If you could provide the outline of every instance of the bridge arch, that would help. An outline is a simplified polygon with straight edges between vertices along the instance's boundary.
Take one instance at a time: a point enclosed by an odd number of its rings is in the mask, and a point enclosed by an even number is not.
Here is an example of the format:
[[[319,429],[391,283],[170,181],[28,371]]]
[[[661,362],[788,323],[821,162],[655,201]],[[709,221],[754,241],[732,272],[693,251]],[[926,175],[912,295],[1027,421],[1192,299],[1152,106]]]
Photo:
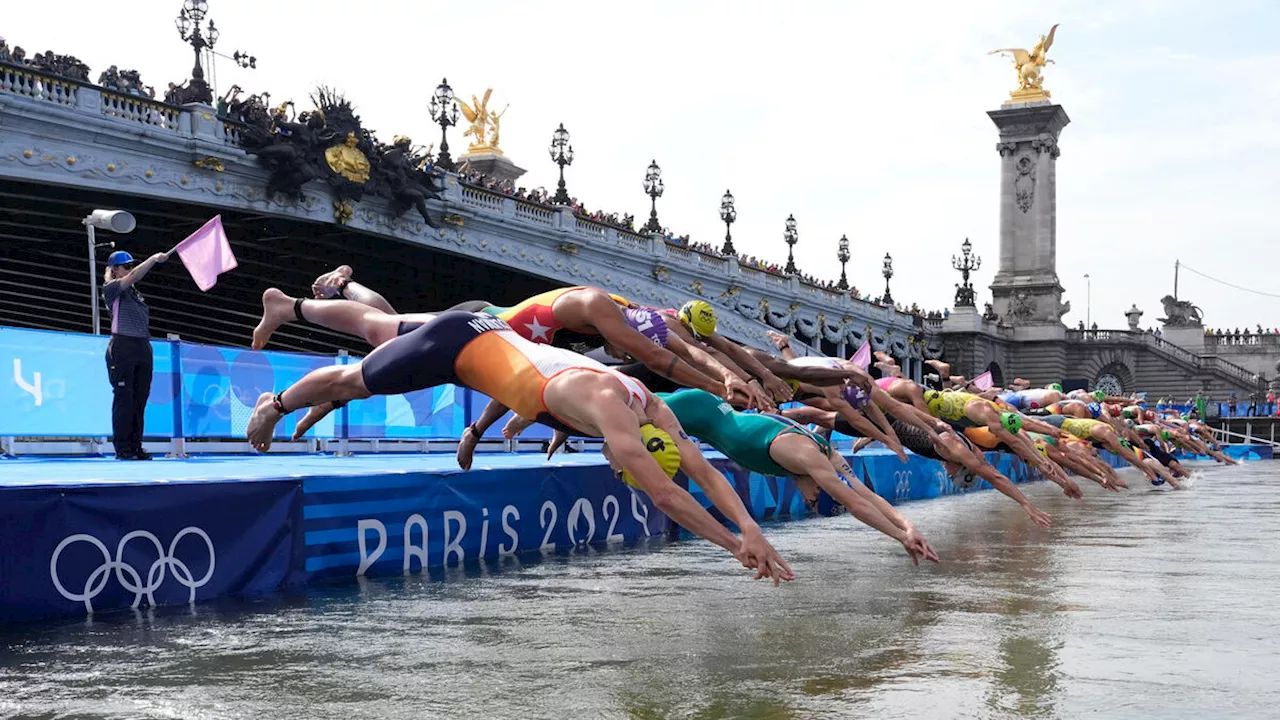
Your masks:
[[[988,363],[986,370],[991,373],[993,384],[996,387],[1005,387],[1005,379],[1001,365],[997,361],[993,360]]]
[[[1094,389],[1102,389],[1110,394],[1119,395],[1131,393],[1137,390],[1134,374],[1127,364],[1121,361],[1112,361],[1103,366],[1093,374],[1091,386]]]

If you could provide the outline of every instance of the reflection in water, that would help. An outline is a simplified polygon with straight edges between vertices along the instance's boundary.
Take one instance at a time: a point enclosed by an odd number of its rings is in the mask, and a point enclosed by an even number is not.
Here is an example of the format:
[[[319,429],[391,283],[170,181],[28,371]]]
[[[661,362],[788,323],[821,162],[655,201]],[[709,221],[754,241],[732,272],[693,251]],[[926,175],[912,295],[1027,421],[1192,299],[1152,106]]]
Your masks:
[[[1268,463],[1227,470],[1209,469],[1190,492],[1090,493],[1084,503],[1065,500],[1050,484],[1028,488],[1036,503],[1055,515],[1052,531],[1034,528],[1017,506],[989,492],[910,505],[905,509],[944,557],[942,566],[912,568],[893,543],[843,517],[772,526],[767,530],[801,576],[781,590],[751,582],[722,552],[703,543],[655,544],[604,552],[593,549],[533,561],[505,557],[501,563],[327,587],[304,595],[107,615],[93,620],[11,628],[0,636],[0,714],[149,718],[555,717],[714,718],[876,717],[1210,717],[1267,715],[1280,700],[1271,670],[1279,661],[1272,597],[1280,575],[1272,560],[1280,546],[1272,527],[1280,512],[1280,488]]]

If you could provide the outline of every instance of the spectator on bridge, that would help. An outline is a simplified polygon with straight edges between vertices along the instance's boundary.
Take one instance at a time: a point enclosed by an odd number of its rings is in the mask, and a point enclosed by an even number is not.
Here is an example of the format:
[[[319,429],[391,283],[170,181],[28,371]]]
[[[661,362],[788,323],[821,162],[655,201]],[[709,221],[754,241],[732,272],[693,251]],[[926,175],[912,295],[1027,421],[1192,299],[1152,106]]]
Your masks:
[[[1228,407],[1229,417],[1235,417],[1237,412],[1237,400],[1235,392],[1233,391],[1229,393],[1227,403]]]
[[[144,417],[152,380],[153,361],[150,343],[149,310],[136,285],[156,264],[166,262],[169,254],[158,253],[138,264],[127,251],[115,251],[108,257],[102,290],[111,316],[111,335],[105,357],[113,393],[112,416],[112,440],[117,460],[150,460],[152,456],[143,449]]]
[[[1276,400],[1274,391],[1269,390],[1266,396],[1266,401],[1267,403],[1265,411],[1267,415],[1273,414],[1275,410],[1275,404]]]
[[[1257,404],[1258,394],[1256,390],[1249,393],[1249,406],[1246,412],[1246,416],[1257,416]]]

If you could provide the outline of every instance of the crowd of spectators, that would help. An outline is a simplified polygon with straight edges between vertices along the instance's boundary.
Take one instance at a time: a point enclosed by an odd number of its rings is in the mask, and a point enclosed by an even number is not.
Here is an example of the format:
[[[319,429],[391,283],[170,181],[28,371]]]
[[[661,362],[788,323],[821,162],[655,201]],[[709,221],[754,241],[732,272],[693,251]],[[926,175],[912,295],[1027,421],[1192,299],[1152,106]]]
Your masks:
[[[5,38],[0,37],[0,62],[29,67],[37,71],[78,81],[88,83],[90,70],[86,64],[73,56],[56,54],[52,50],[37,54],[29,59],[25,50],[19,46],[9,47]]]
[[[156,95],[154,87],[146,85],[141,81],[139,70],[119,70],[117,66],[113,65],[100,74],[98,80],[98,85],[106,89],[135,96],[154,99]]]
[[[1242,330],[1238,327],[1233,329],[1229,328],[1223,329],[1205,328],[1205,336],[1211,338],[1221,338],[1216,342],[1229,345],[1241,345],[1260,344],[1265,336],[1280,335],[1280,328],[1264,328],[1259,323],[1254,331],[1247,327]]]

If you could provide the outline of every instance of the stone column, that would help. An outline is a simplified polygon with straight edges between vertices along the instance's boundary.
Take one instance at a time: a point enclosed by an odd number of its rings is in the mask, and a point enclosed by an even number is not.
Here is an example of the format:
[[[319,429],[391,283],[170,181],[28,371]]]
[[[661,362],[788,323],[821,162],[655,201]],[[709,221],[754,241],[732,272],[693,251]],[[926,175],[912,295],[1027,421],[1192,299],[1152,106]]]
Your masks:
[[[1006,103],[999,109],[988,113],[999,130],[1000,141],[996,146],[1002,165],[1000,208],[1000,267],[991,286],[996,313],[1010,325],[1060,325],[1067,308],[1061,302],[1063,290],[1056,273],[1056,161],[1059,155],[1057,137],[1070,120],[1061,106],[1043,100],[1023,103]]]

